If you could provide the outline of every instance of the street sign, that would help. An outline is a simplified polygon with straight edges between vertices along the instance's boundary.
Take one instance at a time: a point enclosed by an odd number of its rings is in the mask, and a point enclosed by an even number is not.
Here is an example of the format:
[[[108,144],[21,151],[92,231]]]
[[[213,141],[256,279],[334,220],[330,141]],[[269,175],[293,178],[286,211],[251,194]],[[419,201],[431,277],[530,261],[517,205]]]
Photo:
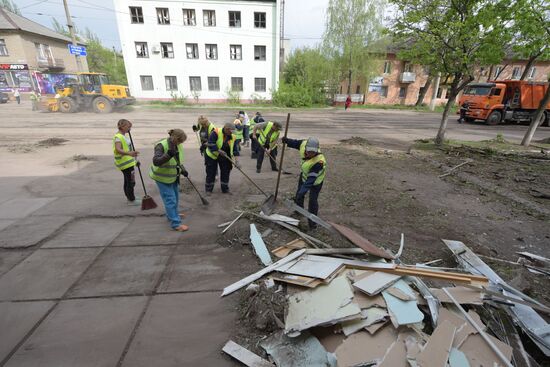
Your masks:
[[[87,55],[86,48],[85,46],[77,46],[70,44],[68,44],[68,46],[70,54],[82,56],[86,56]]]

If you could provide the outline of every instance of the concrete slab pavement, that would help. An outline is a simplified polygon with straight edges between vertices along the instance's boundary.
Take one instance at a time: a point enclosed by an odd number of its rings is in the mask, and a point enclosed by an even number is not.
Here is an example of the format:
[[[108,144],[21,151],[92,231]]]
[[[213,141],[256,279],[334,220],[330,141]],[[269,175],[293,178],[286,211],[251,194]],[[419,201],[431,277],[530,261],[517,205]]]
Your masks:
[[[16,220],[14,219],[0,219],[0,231],[1,231],[6,228],[12,224],[16,222]]]
[[[116,366],[139,317],[146,305],[147,297],[118,297],[114,298],[75,300],[62,301],[17,351],[5,366],[10,367],[41,367],[45,366],[66,367],[111,367]]]
[[[26,217],[43,206],[56,199],[54,196],[50,198],[14,198],[4,202],[0,204],[0,219],[18,219]]]
[[[24,249],[26,250],[10,250],[0,249],[0,276],[8,271],[20,262],[25,258],[31,254],[32,250]]]
[[[72,220],[72,217],[64,215],[53,215],[45,217],[39,217],[33,216],[22,219],[11,225],[0,232],[0,248],[25,248],[35,245],[52,235],[63,226]]]
[[[182,236],[181,232],[171,230],[169,223],[164,215],[163,216],[151,217],[135,217],[132,221],[125,229],[113,242],[112,246],[125,246],[148,245],[155,245],[162,244],[166,245],[179,243]],[[157,202],[162,208],[162,202]]]

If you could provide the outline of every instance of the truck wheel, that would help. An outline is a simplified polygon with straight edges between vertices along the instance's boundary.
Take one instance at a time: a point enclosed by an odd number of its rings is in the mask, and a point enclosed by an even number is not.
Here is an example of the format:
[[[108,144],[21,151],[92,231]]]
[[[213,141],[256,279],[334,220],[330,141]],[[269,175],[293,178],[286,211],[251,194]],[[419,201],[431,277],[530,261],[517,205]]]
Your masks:
[[[493,111],[489,116],[486,121],[487,124],[492,126],[497,125],[501,122],[502,116],[501,112],[497,111]]]
[[[92,103],[93,108],[94,112],[99,113],[108,113],[112,112],[113,108],[113,105],[111,101],[104,97],[96,97]]]
[[[60,112],[65,113],[73,113],[77,112],[78,108],[75,100],[69,97],[63,97],[59,99],[58,104],[58,108]]]

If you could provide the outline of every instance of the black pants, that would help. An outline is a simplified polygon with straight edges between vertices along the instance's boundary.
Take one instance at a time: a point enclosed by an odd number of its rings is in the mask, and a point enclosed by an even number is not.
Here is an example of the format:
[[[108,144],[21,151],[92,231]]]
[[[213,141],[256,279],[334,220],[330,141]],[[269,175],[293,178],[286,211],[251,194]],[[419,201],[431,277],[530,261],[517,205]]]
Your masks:
[[[124,184],[123,186],[124,192],[126,196],[129,201],[135,201],[134,186],[135,188],[135,170],[133,166],[122,171],[124,178]]]
[[[253,159],[257,158],[257,150],[260,149],[258,144],[257,139],[252,139],[251,137],[251,158]]]
[[[232,168],[232,164],[226,159],[222,157],[218,157],[218,159],[213,159],[206,155],[206,173],[205,190],[208,192],[212,192],[214,187],[218,166],[219,166],[220,170],[220,175],[221,191],[225,193],[229,192],[229,186],[230,172]]]
[[[313,214],[317,216],[319,208],[318,199],[323,183],[320,184],[312,186],[309,192],[309,196],[308,211]],[[300,197],[302,198],[296,200],[296,204],[303,208],[304,206],[304,201],[305,197]],[[296,197],[298,197],[298,193],[300,189],[303,184],[301,177],[300,176],[298,187],[296,193]],[[308,219],[309,227],[313,229],[316,228],[316,223]]]
[[[261,169],[263,163],[264,157],[267,154],[263,148],[259,145],[258,144],[257,151],[257,169]],[[277,170],[277,165],[275,160],[277,155],[277,148],[274,148],[271,152],[270,162],[272,170]]]

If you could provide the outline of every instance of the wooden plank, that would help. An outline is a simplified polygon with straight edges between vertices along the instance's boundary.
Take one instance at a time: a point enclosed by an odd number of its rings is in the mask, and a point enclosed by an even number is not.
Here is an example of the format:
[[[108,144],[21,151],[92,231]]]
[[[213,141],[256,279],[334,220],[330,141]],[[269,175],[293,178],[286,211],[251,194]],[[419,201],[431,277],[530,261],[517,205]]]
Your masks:
[[[241,218],[244,213],[245,212],[241,212],[234,220],[230,222],[228,226],[222,231],[222,234],[224,234],[228,229],[232,227],[234,223],[235,223]]]
[[[265,266],[272,265],[272,260],[265,244],[262,238],[254,224],[250,224],[250,239],[255,251],[255,252]]]
[[[419,367],[445,367],[447,363],[452,344],[456,330],[456,327],[448,321],[442,321],[436,328],[427,342],[423,351],[419,353],[416,359]]]
[[[363,255],[367,253],[362,249],[360,248],[330,248],[328,249],[307,249],[306,252],[307,254],[316,255],[329,255],[338,254],[359,255]]]
[[[372,255],[387,259],[393,259],[394,257],[376,246],[369,241],[368,240],[349,228],[348,227],[330,222],[327,222],[333,227],[341,234],[351,242],[356,245],[362,249],[367,253]]]
[[[279,258],[281,258],[285,257],[291,252],[296,249],[300,249],[308,247],[307,246],[306,242],[302,239],[296,239],[271,251],[272,254]]]
[[[301,257],[298,261],[287,268],[285,267],[278,269],[280,271],[289,274],[299,275],[322,279],[326,279],[333,274],[342,267],[342,264],[336,262],[320,261],[306,257]]]
[[[225,296],[232,293],[241,288],[251,283],[265,275],[275,270],[279,267],[298,258],[304,254],[306,250],[299,250],[265,268],[261,269],[261,270],[226,287],[224,289],[221,296]]]
[[[478,291],[464,287],[450,287],[446,289],[455,297],[455,299],[461,304],[483,305],[482,294]],[[430,288],[430,291],[438,298],[440,302],[445,303],[452,303],[452,302],[442,289]]]
[[[226,353],[240,362],[249,367],[274,367],[274,365],[266,360],[262,358],[245,348],[230,340],[222,347],[222,351]]]

